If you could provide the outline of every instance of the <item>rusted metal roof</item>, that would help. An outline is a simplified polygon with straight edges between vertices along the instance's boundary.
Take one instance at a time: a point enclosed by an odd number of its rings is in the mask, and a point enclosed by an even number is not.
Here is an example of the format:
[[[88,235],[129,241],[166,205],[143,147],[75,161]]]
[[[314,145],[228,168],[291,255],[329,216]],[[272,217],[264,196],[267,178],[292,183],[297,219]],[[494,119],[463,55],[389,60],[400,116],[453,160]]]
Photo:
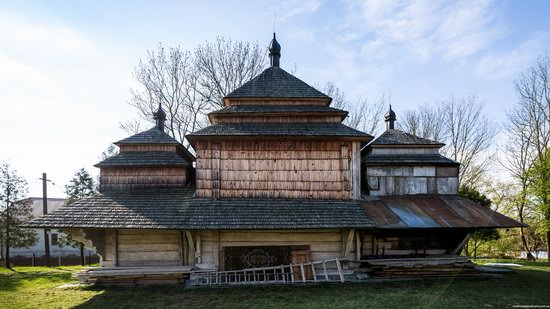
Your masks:
[[[482,206],[467,199],[454,195],[417,195],[413,196],[381,197],[369,197],[369,200],[361,201],[361,206],[366,212],[368,217],[374,222],[377,228],[491,228],[500,228],[525,227],[526,225],[506,216]]]

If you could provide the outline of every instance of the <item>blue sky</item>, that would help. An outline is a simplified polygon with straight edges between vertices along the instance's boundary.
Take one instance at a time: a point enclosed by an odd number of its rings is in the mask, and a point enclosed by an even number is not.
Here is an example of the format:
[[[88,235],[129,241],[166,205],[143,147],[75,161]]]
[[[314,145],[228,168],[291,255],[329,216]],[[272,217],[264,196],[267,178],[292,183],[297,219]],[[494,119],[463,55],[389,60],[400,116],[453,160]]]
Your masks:
[[[550,1],[416,1],[336,1],[306,0],[295,1],[17,1],[0,3],[0,129],[1,134],[0,160],[9,162],[28,179],[32,196],[41,195],[38,177],[46,171],[57,185],[51,188],[51,196],[63,196],[63,186],[77,169],[84,167],[96,174],[95,164],[101,152],[112,142],[124,137],[126,133],[119,129],[119,123],[134,117],[135,112],[127,103],[130,97],[129,89],[133,84],[132,69],[149,49],[155,49],[158,43],[190,49],[205,41],[212,41],[219,35],[241,40],[256,41],[265,46],[270,42],[275,17],[277,36],[282,46],[281,66],[289,70],[296,68],[296,75],[312,85],[332,81],[350,97],[361,97],[373,100],[389,92],[396,114],[426,102],[457,95],[475,94],[486,103],[486,111],[498,121],[504,120],[506,111],[514,105],[513,80],[540,55],[550,48]]]

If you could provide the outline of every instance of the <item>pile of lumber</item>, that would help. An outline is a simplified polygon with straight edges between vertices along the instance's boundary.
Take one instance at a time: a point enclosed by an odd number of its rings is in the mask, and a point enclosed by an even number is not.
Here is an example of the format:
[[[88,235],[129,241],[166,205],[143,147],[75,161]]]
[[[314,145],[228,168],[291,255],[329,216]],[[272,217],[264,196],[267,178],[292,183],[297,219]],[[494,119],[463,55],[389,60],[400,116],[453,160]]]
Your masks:
[[[117,285],[140,284],[183,284],[189,277],[191,273],[190,267],[184,266],[176,266],[172,267],[137,267],[91,268],[85,269],[75,274],[76,278],[82,283],[91,284],[108,284]]]
[[[434,277],[475,277],[479,276],[479,272],[475,269],[475,265],[466,258],[455,256],[450,257],[444,256],[445,257],[422,258],[389,259],[371,260],[366,261],[368,273],[375,278],[401,278]]]

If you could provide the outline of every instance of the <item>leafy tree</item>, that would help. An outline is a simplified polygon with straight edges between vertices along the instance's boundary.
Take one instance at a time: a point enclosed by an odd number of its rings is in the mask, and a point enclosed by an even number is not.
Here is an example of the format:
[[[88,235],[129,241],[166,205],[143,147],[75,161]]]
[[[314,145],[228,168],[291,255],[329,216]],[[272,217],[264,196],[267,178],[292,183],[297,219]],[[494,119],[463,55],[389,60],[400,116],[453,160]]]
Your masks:
[[[65,207],[69,207],[77,201],[84,198],[89,197],[93,195],[97,192],[97,186],[95,182],[89,173],[83,168],[78,170],[70,181],[68,185],[65,186],[65,192],[67,195],[67,199],[65,203]],[[73,240],[71,234],[64,234],[58,241],[60,246],[70,246],[76,248],[80,248],[81,264],[84,265],[84,244],[80,242]]]
[[[481,229],[483,230],[478,230],[471,234],[470,238],[466,246],[465,251],[466,255],[470,255],[472,252],[470,252],[470,244],[473,248],[473,251],[474,258],[477,257],[477,251],[480,246],[484,243],[492,240],[496,240],[500,237],[497,229]],[[462,186],[459,191],[459,195],[472,201],[477,203],[486,208],[490,208],[492,203],[488,197],[472,187]]]
[[[11,168],[10,164],[4,163],[0,165],[0,245],[6,250],[2,253],[4,260],[4,266],[10,269],[10,247],[17,248],[29,247],[37,243],[37,236],[34,230],[22,228],[21,225],[32,218],[32,199],[25,199],[27,192],[27,184],[25,180],[17,174],[17,171]]]
[[[539,223],[538,230],[537,232],[550,238],[550,153],[547,148],[545,155],[544,154],[535,161],[528,173],[531,180],[529,188],[529,192],[534,200],[536,211],[539,215],[541,219]],[[548,248],[550,253],[550,247]]]
[[[507,138],[505,150],[506,160],[502,164],[510,173],[517,185],[521,187],[521,196],[518,200],[519,218],[522,223],[526,219],[531,219],[534,212],[542,212],[543,218],[548,218],[548,197],[543,191],[536,189],[546,182],[544,174],[544,163],[550,143],[550,55],[546,54],[539,57],[525,72],[521,74],[515,82],[515,90],[517,97],[517,102],[513,109],[508,113],[507,122],[505,126]],[[521,239],[529,257],[533,258],[527,247],[525,234],[521,228]],[[543,228],[546,232],[545,237],[548,251],[550,251],[550,229]],[[545,226],[540,224],[536,223],[537,226]]]

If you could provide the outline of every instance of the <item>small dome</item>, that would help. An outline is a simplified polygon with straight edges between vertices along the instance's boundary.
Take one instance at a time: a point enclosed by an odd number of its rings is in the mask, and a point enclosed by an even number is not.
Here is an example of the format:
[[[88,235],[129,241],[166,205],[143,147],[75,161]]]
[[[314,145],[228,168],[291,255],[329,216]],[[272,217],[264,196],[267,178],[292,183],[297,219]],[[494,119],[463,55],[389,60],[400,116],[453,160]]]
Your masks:
[[[164,110],[162,108],[160,104],[159,103],[159,107],[157,111],[153,113],[154,118],[155,120],[160,119],[166,119],[166,114]]]
[[[271,54],[278,53],[280,53],[281,49],[281,46],[276,39],[276,35],[274,32],[273,37],[273,38],[269,45],[269,50]]]
[[[391,104],[388,111],[385,115],[385,119],[388,120],[396,120],[396,116],[395,112],[391,109]]]

